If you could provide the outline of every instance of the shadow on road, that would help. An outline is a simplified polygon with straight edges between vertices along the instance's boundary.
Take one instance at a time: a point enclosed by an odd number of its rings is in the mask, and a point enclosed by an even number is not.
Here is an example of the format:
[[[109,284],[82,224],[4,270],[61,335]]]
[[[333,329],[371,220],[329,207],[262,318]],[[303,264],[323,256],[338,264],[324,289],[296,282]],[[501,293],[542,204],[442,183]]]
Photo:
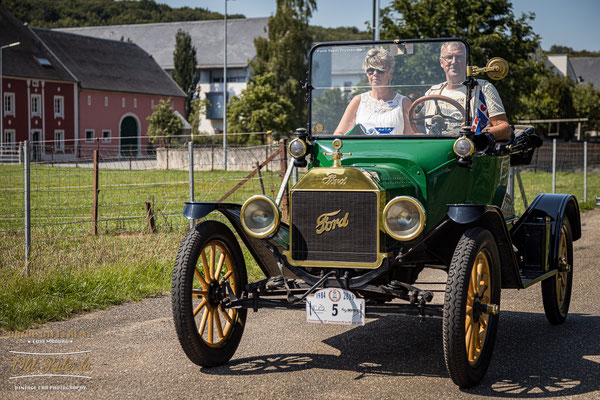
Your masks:
[[[554,326],[550,325],[543,314],[504,311],[501,315],[500,326],[492,363],[486,377],[478,387],[464,391],[479,396],[491,396],[517,398],[537,398],[571,396],[600,390],[600,362],[600,317],[583,314],[570,314],[564,325]],[[354,379],[362,379],[371,376],[417,376],[448,377],[444,363],[442,347],[442,320],[427,320],[422,322],[414,318],[390,316],[369,323],[324,340],[325,343],[339,350],[341,355],[306,353],[274,354],[232,360],[224,366],[209,369],[204,367],[201,372],[218,375],[252,375],[299,371],[313,368],[352,371],[356,372]]]

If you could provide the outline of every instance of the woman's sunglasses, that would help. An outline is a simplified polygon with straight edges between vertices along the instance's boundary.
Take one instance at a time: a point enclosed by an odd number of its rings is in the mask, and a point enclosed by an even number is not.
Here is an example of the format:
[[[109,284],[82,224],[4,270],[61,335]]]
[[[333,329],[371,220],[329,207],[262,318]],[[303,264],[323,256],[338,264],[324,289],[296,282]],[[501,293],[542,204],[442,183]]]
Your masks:
[[[385,70],[373,68],[369,68],[365,71],[368,73],[366,74],[370,76],[372,75],[377,71],[379,75],[383,75],[385,72]]]

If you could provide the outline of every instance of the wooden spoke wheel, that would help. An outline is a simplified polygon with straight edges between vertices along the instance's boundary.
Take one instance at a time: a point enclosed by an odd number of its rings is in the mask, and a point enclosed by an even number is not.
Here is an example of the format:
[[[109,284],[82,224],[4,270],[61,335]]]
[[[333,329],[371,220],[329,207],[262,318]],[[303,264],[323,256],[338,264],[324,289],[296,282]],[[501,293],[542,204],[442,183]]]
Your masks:
[[[490,232],[482,228],[472,228],[464,233],[457,245],[449,269],[445,297],[443,321],[444,354],[448,372],[455,383],[462,388],[471,387],[479,383],[484,376],[490,363],[497,331],[501,281],[499,256],[495,240]]]
[[[177,254],[172,282],[172,307],[175,326],[181,346],[190,360],[199,365],[209,367],[225,364],[233,355],[241,339],[245,324],[246,310],[226,308],[226,304],[230,296],[229,290],[233,291],[234,295],[239,296],[248,281],[243,256],[238,243],[230,229],[225,225],[216,221],[205,221],[189,231],[183,241]]]
[[[572,235],[569,221],[566,217],[562,223],[559,240],[557,263],[558,273],[552,277],[542,281],[542,294],[545,313],[548,319],[551,324],[559,324],[565,321],[569,310],[572,286],[573,274],[573,254]]]

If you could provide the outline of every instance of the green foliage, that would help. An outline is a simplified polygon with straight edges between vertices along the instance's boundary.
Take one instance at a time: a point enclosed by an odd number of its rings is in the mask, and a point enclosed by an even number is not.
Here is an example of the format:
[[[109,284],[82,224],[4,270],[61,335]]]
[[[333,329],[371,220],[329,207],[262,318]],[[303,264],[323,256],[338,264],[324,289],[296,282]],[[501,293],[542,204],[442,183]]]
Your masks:
[[[197,60],[196,57],[196,50],[192,43],[192,39],[189,33],[179,29],[176,34],[176,45],[173,53],[174,67],[172,74],[172,76],[175,81],[186,94],[190,94],[195,87],[199,79],[199,76],[196,71]],[[187,116],[191,111],[191,99],[188,95],[185,106],[186,114]]]
[[[589,118],[588,126],[600,124],[600,91],[596,89],[589,83],[585,84],[577,84],[572,89],[573,104],[577,118]]]
[[[253,132],[271,130],[281,134],[289,134],[296,128],[305,124],[306,118],[306,102],[302,82],[306,80],[307,62],[307,54],[312,42],[308,32],[307,22],[316,6],[316,0],[278,0],[276,14],[268,21],[268,37],[254,39],[257,55],[251,66],[253,73],[247,89],[238,96],[229,100],[228,111],[228,120],[233,131]]]
[[[529,23],[534,18],[534,14],[524,14],[519,17],[514,16],[510,0],[483,0],[471,2],[460,0],[441,1],[437,0],[395,0],[382,13],[382,28],[381,37],[385,39],[454,37],[464,37],[471,46],[471,57],[474,65],[484,66],[489,58],[498,56],[506,59],[510,65],[510,75],[502,81],[494,82],[500,93],[509,119],[515,119],[523,107],[520,101],[521,96],[534,90],[537,83],[530,77],[543,70],[543,63],[531,59],[530,55],[535,53],[540,39],[533,31]]]
[[[313,109],[313,119],[312,121],[314,124],[319,123],[323,124],[324,128],[323,134],[333,134],[346,108],[352,97],[348,91],[343,91],[338,88],[335,88],[322,91],[313,91],[313,101],[312,105]]]
[[[552,45],[549,51],[545,52],[548,54],[566,54],[570,57],[600,57],[600,51],[576,50],[572,48],[567,46],[557,45]]]
[[[151,143],[155,143],[159,141],[163,143],[170,144],[172,138],[183,134],[183,124],[179,117],[174,112],[170,99],[161,99],[159,103],[154,106],[152,114],[147,119],[149,125],[147,135]]]
[[[193,8],[187,7],[173,8],[166,4],[159,4],[154,0],[124,0],[120,1],[110,0],[3,0],[2,5],[22,21],[32,26],[47,28],[53,28],[131,24],[206,20],[213,19],[222,19],[224,15],[202,8]],[[245,18],[239,14],[228,14],[228,18]]]
[[[254,78],[240,96],[235,96],[230,99],[228,109],[229,130],[234,133],[253,132],[264,132],[271,130],[277,135],[286,134],[296,128],[290,123],[295,110],[292,102],[279,91],[277,87],[278,80],[274,72],[267,72]],[[241,135],[233,136],[231,140],[235,142],[248,142],[253,143],[259,137],[263,139],[264,135]]]
[[[365,31],[361,31],[355,27],[346,27],[328,28],[317,26],[308,26],[308,32],[313,42],[340,41],[371,40],[372,35]]]

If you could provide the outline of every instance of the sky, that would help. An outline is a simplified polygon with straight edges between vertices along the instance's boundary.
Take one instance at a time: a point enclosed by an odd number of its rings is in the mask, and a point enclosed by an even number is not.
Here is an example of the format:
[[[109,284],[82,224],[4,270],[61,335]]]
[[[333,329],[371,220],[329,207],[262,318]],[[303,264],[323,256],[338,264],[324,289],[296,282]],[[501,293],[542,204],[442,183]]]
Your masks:
[[[542,49],[547,50],[554,44],[566,46],[579,50],[600,51],[600,0],[512,0],[513,10],[518,17],[524,12],[534,12],[536,16],[534,21],[530,23],[536,33],[541,36]],[[310,20],[311,25],[317,25],[326,27],[355,26],[362,30],[366,28],[365,22],[372,20],[372,0],[318,0],[317,11]],[[228,0],[227,7],[228,14],[243,14],[247,17],[269,17],[275,12],[275,0]],[[224,0],[157,0],[157,2],[169,4],[172,8],[184,6],[206,8],[212,11],[224,13]],[[380,7],[388,6],[391,0],[380,0]]]

